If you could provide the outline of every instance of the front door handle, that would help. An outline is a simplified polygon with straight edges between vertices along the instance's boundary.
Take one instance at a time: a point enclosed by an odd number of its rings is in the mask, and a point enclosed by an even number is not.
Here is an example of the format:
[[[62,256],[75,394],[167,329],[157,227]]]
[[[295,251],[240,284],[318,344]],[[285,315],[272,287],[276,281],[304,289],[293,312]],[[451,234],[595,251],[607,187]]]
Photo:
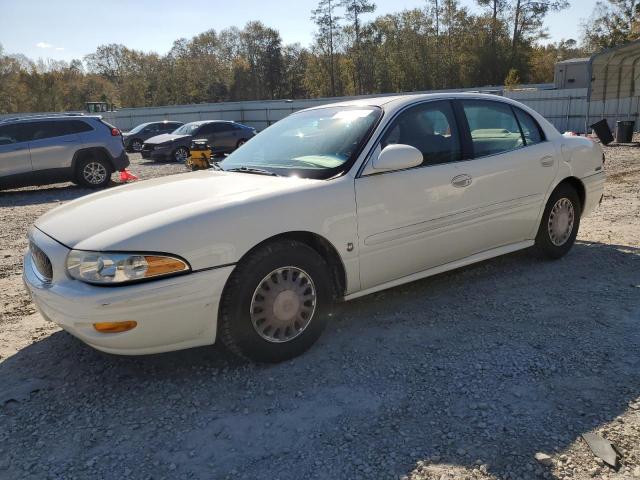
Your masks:
[[[554,165],[554,157],[552,156],[546,156],[540,159],[540,161],[541,165],[544,167],[550,167]]]
[[[463,188],[469,186],[472,182],[472,178],[470,175],[466,174],[456,175],[451,181],[451,184],[455,187],[459,188]]]

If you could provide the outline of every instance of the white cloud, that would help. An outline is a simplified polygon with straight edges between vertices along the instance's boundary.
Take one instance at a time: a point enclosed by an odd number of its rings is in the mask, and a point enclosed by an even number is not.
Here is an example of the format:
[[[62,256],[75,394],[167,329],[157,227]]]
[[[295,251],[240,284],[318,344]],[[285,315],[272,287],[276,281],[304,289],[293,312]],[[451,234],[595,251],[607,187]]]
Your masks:
[[[64,47],[55,47],[55,50],[59,51],[63,51],[64,49]]]
[[[36,47],[44,49],[52,48],[50,47],[54,46],[45,42],[38,42],[36,45]]]

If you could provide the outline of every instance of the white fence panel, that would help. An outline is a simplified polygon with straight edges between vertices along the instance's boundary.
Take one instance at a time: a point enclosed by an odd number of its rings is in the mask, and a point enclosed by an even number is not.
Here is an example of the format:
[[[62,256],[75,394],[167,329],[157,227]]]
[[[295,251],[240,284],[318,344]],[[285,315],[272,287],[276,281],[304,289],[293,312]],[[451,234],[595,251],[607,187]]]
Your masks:
[[[104,119],[125,131],[145,122],[167,120],[167,119],[184,122],[213,119],[234,120],[261,130],[275,122],[298,110],[320,105],[358,98],[368,98],[362,97],[327,98],[296,100],[274,100],[215,103],[142,108],[127,108],[103,114]],[[584,132],[585,127],[603,118],[607,119],[612,130],[618,120],[637,120],[640,107],[640,97],[608,100],[607,102],[587,102],[587,89],[568,89],[554,90],[545,85],[536,85],[535,88],[516,90],[505,90],[501,87],[451,90],[446,91],[486,91],[503,95],[526,104],[547,118],[560,132],[568,130]],[[23,116],[28,114],[0,115],[0,118]],[[410,92],[414,94],[435,92]]]

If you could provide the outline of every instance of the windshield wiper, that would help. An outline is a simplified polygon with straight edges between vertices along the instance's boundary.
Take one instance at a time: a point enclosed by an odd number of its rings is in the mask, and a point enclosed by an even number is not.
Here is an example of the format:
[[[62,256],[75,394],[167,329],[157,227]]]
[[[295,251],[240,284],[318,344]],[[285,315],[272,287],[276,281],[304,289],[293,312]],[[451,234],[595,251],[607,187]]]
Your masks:
[[[256,174],[274,176],[278,176],[277,174],[271,171],[263,169],[252,167],[248,167],[244,166],[243,167],[231,168],[224,171],[231,172],[236,172]]]

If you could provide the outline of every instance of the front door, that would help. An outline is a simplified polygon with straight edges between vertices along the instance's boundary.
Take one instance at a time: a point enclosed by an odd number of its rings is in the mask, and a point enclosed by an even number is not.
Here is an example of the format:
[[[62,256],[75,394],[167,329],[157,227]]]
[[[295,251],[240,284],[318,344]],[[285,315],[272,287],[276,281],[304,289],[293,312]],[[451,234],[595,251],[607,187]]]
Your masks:
[[[78,135],[63,121],[49,120],[51,121],[40,121],[30,122],[32,133],[29,145],[33,167],[34,171],[54,169],[71,168],[73,157],[81,142]]]
[[[365,174],[355,180],[356,201],[357,205],[361,282],[362,288],[369,288],[452,261],[464,255],[465,236],[457,224],[457,215],[469,208],[463,187],[452,185],[456,165],[463,158],[461,140],[451,101],[435,101],[417,105],[401,113],[391,124],[382,138],[379,148],[373,155],[377,155],[381,149],[390,144],[407,144],[419,149],[423,154],[423,163],[418,167],[406,170]]]

